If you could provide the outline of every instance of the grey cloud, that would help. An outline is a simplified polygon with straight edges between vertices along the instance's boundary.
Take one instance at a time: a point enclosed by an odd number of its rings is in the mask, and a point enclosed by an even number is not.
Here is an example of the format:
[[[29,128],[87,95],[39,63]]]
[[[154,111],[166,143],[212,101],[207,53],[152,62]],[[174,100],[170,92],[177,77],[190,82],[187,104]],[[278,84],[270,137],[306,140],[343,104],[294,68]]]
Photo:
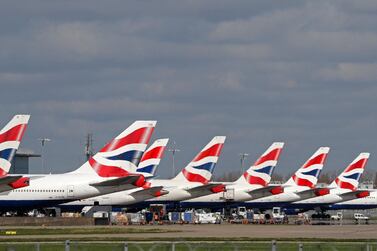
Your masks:
[[[351,1],[211,1],[166,1],[162,3],[141,1],[79,1],[57,2],[35,1],[17,5],[12,1],[5,1],[0,11],[0,82],[3,92],[0,101],[0,114],[3,122],[16,112],[30,112],[33,118],[22,146],[40,150],[37,137],[48,136],[54,140],[48,147],[48,161],[55,172],[72,170],[83,161],[82,146],[86,132],[94,132],[96,150],[136,119],[158,119],[155,137],[171,137],[182,151],[177,158],[177,166],[183,166],[213,135],[228,135],[227,141],[217,169],[218,173],[239,169],[238,152],[249,152],[248,165],[273,141],[283,140],[287,143],[277,173],[287,174],[297,168],[320,145],[329,145],[333,148],[329,160],[329,169],[339,168],[360,151],[375,151],[377,146],[374,140],[377,123],[375,110],[377,90],[375,86],[377,32],[374,0],[355,3]],[[163,176],[170,174],[171,159],[167,153],[159,172]],[[33,171],[41,172],[38,161],[33,162]],[[375,159],[368,164],[372,170]]]

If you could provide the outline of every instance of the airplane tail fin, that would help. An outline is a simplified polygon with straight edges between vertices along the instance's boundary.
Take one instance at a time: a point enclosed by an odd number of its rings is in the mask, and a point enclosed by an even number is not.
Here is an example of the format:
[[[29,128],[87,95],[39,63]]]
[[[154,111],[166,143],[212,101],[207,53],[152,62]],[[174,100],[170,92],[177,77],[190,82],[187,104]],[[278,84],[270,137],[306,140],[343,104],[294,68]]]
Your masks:
[[[219,157],[226,138],[225,136],[215,136],[196,156],[173,180],[178,180],[184,182],[199,182],[205,184],[209,182],[212,177],[212,175]]]
[[[151,175],[154,176],[157,168],[161,160],[169,140],[170,139],[166,138],[164,139],[158,139],[145,151],[137,168],[137,172],[140,173],[146,173]]]
[[[266,186],[270,182],[272,173],[276,165],[277,165],[278,159],[283,148],[284,144],[283,142],[274,142],[257,160],[235,183],[244,184],[257,185]]]
[[[30,115],[15,115],[8,123],[4,128],[0,130],[0,177],[7,175],[9,171],[11,166],[11,162],[19,146],[23,136],[26,130]]]
[[[82,173],[93,173],[93,171],[102,177],[123,177],[136,172],[137,167],[150,139],[157,121],[135,121],[135,122],[107,144],[97,153],[92,157],[83,165],[73,172]]]
[[[368,161],[370,154],[365,152],[364,153],[360,153],[344,171],[335,179],[329,187],[337,187],[343,189],[348,189],[352,191],[353,191],[357,190],[359,183],[360,178],[364,171],[364,169]]]
[[[319,175],[323,167],[330,149],[329,147],[320,147],[305,163],[301,168],[297,170],[295,174],[283,185],[288,186],[305,186],[310,188],[314,188],[317,184]]]

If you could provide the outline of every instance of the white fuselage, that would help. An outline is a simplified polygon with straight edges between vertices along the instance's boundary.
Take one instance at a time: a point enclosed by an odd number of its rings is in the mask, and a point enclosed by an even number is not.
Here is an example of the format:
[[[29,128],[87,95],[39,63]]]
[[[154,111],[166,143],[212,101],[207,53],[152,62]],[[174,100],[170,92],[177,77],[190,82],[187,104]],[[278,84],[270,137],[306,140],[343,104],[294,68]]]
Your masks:
[[[296,205],[307,204],[331,204],[341,202],[345,200],[339,195],[349,192],[351,191],[347,189],[335,188],[334,189],[330,189],[329,194],[324,195],[322,196],[318,196],[311,198],[294,202],[291,204],[298,204]]]
[[[300,186],[287,186],[285,187],[284,188],[284,192],[276,195],[273,195],[253,200],[248,201],[248,202],[255,203],[261,203],[265,202],[272,203],[270,202],[278,203],[293,202],[302,199],[297,193],[300,192],[310,189],[308,187]]]
[[[100,205],[115,206],[121,206],[130,205],[141,202],[145,200],[152,201],[162,201],[160,202],[169,201],[179,201],[191,198],[194,196],[185,190],[203,185],[202,183],[196,182],[188,182],[184,183],[177,182],[173,180],[167,179],[153,179],[149,181],[152,187],[163,186],[165,190],[169,193],[158,197],[150,196],[149,198],[145,197],[138,197],[132,196],[132,193],[142,190],[142,188],[139,188],[123,191],[83,199],[63,204],[63,206],[88,206],[96,204]]]
[[[355,199],[343,202],[335,203],[333,205],[334,208],[345,209],[354,209],[373,208],[377,208],[377,191],[375,188],[374,190],[370,190],[370,195],[366,197],[357,199]]]
[[[127,205],[137,203],[142,201],[145,200],[145,197],[140,197],[132,196],[132,193],[142,190],[142,188],[137,188],[133,189],[122,191],[106,194],[102,194],[102,195],[78,200],[62,204],[63,208],[65,206],[82,206],[103,205],[109,206],[122,205]]]
[[[108,180],[112,178],[104,178],[100,177],[93,172],[93,174],[83,173],[73,173],[42,175],[24,175],[24,177],[30,177],[30,185],[24,188],[16,189],[9,192],[0,193],[0,209],[3,208],[10,209],[14,208],[18,210],[24,208],[39,208],[56,205],[62,203],[110,193],[121,190],[135,188],[131,184],[119,186],[92,186],[90,184]]]
[[[194,197],[193,196],[190,192],[186,191],[188,190],[195,187],[202,186],[203,184],[199,182],[180,182],[175,180],[165,179],[154,179],[150,181],[152,187],[157,186],[163,186],[165,191],[166,190],[169,192],[166,194],[156,198],[150,199],[147,201],[152,203],[156,201],[162,202],[186,200]]]
[[[202,203],[206,202],[215,203],[222,203],[227,201],[228,199],[235,202],[241,202],[250,200],[253,198],[251,194],[247,192],[250,191],[263,187],[260,185],[251,185],[249,184],[244,186],[236,183],[230,183],[226,184],[226,191],[232,191],[232,193],[231,198],[228,198],[224,197],[224,193],[223,192],[210,194],[205,196],[201,196],[196,198],[190,199],[184,202],[191,203],[198,203],[196,202]]]

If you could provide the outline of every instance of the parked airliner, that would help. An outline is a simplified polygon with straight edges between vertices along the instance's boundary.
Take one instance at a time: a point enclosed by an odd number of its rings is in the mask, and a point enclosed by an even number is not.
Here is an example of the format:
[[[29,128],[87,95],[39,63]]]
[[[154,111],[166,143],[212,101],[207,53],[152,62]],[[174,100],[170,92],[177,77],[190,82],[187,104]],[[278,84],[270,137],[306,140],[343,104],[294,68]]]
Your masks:
[[[317,196],[321,196],[325,195],[329,193],[329,189],[325,188],[316,188],[319,176],[329,152],[330,148],[328,147],[320,147],[305,163],[301,168],[297,170],[293,176],[283,185],[284,189],[284,192],[279,194],[248,201],[244,203],[247,207],[260,208],[271,208],[277,206],[281,206],[292,202],[314,197]]]
[[[136,121],[119,135],[107,144],[97,153],[75,171],[62,174],[38,175],[30,175],[30,184],[28,187],[6,192],[0,193],[0,210],[15,210],[20,211],[37,208],[42,208],[80,199],[91,197],[123,190],[131,189],[144,186],[146,181],[144,176],[136,173],[137,166],[140,161],[140,157],[144,152],[154,129],[156,121]]]
[[[66,203],[58,206],[63,210],[74,211],[79,211],[85,206],[99,205],[116,206],[123,206],[139,202],[166,194],[168,192],[163,190],[163,186],[152,186],[151,182],[147,181],[141,188],[137,188],[94,197],[89,198]],[[154,142],[145,152],[142,157],[136,172],[154,176],[157,168],[160,162],[164,152],[169,139],[159,139]]]
[[[330,189],[330,193],[326,195],[295,202],[286,207],[297,209],[303,209],[307,210],[317,208],[319,208],[323,210],[328,208],[329,205],[340,202],[343,202],[355,199],[370,196],[369,191],[365,190],[358,190],[359,180],[363,172],[368,160],[370,153],[362,153],[357,156],[347,168],[327,187]]]
[[[223,207],[232,202],[238,202],[250,200],[281,193],[283,190],[281,186],[270,186],[269,183],[274,169],[277,164],[280,155],[284,145],[282,142],[274,142],[257,160],[239,179],[234,182],[226,184],[227,193],[232,195],[231,198],[226,198],[223,193],[212,194],[180,202],[181,207],[188,208],[201,208],[211,206],[215,206],[218,208]]]
[[[162,186],[168,193],[156,198],[144,201],[142,205],[161,203],[167,204],[174,207],[179,201],[206,195],[209,194],[223,192],[226,186],[221,183],[214,183],[210,182],[213,173],[226,138],[225,136],[215,136],[194,158],[177,176],[172,179],[154,179],[150,180],[150,187]]]
[[[0,132],[0,192],[10,191],[11,190],[28,186],[29,184],[29,178],[25,177],[21,175],[10,175],[8,174],[11,167],[11,163],[20,144],[27,127],[30,115],[15,115],[6,125]]]

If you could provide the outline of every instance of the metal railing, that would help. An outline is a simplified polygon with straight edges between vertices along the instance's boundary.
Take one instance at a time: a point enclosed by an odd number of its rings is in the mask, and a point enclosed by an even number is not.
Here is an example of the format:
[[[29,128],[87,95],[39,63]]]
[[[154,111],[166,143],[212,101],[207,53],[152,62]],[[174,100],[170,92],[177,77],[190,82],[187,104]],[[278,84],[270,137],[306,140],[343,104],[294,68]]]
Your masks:
[[[377,243],[343,242],[289,242],[272,240],[270,243],[266,241],[262,242],[258,241],[254,242],[220,242],[218,241],[204,242],[182,241],[170,242],[89,242],[73,241],[67,240],[64,243],[60,242],[46,242],[24,243],[0,243],[0,250],[12,251],[25,250],[45,251],[52,250],[72,251],[101,250],[126,251],[187,251],[199,251],[210,250],[223,251],[253,250],[270,251],[291,250],[306,251],[329,250],[339,251],[344,249],[362,251],[377,251]]]

